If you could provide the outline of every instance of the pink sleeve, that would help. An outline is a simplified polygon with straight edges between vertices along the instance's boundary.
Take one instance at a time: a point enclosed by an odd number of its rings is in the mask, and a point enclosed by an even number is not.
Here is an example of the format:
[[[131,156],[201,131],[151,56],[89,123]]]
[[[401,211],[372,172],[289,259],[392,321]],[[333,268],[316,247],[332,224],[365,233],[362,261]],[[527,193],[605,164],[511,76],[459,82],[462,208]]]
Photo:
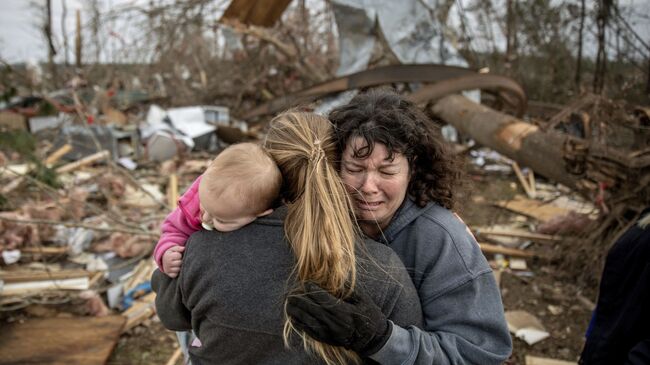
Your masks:
[[[163,272],[162,263],[162,257],[165,252],[173,246],[185,246],[187,240],[191,234],[201,229],[199,196],[198,193],[198,188],[201,177],[199,177],[181,197],[177,208],[172,211],[166,218],[163,223],[161,236],[154,250],[154,259],[157,264],[159,269]]]

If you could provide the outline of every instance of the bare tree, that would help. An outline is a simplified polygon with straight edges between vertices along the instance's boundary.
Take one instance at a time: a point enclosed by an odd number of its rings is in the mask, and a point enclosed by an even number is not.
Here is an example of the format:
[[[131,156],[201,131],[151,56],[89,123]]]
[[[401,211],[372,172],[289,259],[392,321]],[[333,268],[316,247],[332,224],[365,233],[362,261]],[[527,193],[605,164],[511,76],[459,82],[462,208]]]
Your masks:
[[[64,54],[64,62],[67,67],[69,64],[69,47],[67,29],[66,25],[67,17],[67,7],[66,0],[61,0],[62,9],[61,24],[61,35],[63,40]]]
[[[578,36],[578,46],[576,63],[575,84],[575,88],[578,93],[580,89],[581,77],[582,60],[583,44],[583,40],[585,17],[585,0],[581,0],[580,16],[580,20]]]

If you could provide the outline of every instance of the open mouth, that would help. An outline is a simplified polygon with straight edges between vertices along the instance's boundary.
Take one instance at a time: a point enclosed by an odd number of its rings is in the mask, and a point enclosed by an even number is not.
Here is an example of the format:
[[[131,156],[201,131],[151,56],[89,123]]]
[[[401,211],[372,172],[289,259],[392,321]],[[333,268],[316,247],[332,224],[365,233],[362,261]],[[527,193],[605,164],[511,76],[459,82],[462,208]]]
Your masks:
[[[369,211],[375,210],[383,203],[381,202],[369,202],[364,200],[356,199],[357,207],[362,210],[371,210]]]

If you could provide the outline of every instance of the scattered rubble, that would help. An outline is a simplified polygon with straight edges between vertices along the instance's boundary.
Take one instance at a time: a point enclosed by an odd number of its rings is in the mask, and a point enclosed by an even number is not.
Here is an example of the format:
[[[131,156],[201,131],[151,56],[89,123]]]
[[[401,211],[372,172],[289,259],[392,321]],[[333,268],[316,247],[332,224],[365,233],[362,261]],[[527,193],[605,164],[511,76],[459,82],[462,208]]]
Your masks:
[[[107,86],[76,73],[64,89],[17,96],[0,107],[0,317],[7,322],[6,332],[12,348],[0,345],[0,358],[20,362],[34,355],[24,349],[46,328],[58,347],[42,348],[43,355],[57,352],[69,345],[79,350],[73,359],[89,364],[105,362],[119,338],[144,332],[149,326],[163,332],[155,323],[154,295],[148,282],[155,265],[150,257],[163,219],[176,204],[179,196],[204,169],[217,152],[227,144],[263,138],[264,125],[274,113],[299,105],[321,112],[349,99],[357,90],[391,84],[427,110],[441,124],[458,154],[468,157],[470,177],[475,184],[500,185],[498,194],[476,192],[462,213],[492,268],[506,304],[508,323],[516,341],[512,364],[564,365],[572,362],[532,356],[529,350],[572,360],[580,350],[582,335],[594,306],[596,284],[608,244],[650,201],[650,108],[586,93],[544,117],[526,112],[527,96],[520,84],[511,78],[459,66],[407,63],[422,62],[396,39],[378,39],[376,31],[394,29],[404,14],[392,14],[384,9],[375,16],[354,1],[332,1],[333,11],[353,10],[337,19],[343,39],[350,41],[341,52],[339,74],[317,57],[309,57],[299,45],[310,40],[261,27],[275,23],[290,1],[275,0],[269,13],[250,12],[250,2],[233,0],[220,22],[226,24],[227,54],[217,71],[234,74],[224,80],[207,73],[196,57],[196,67],[148,71],[155,86],[146,88],[134,80],[124,85],[126,77],[111,76]],[[384,41],[400,64],[372,63],[371,54],[376,42]],[[251,41],[275,46],[253,54],[230,42],[232,34],[245,35]],[[452,94],[481,88],[495,109]],[[365,34],[360,38],[345,20],[346,16],[361,18]],[[182,90],[167,91],[164,80],[181,79]],[[423,12],[416,14],[418,26],[430,27],[430,18]],[[83,351],[96,345],[102,348],[94,356]],[[431,39],[414,37],[419,48]],[[177,349],[168,361],[171,365],[181,355]],[[358,61],[353,55],[361,49],[368,51]],[[247,69],[233,73],[246,61]],[[194,100],[198,89],[205,98]],[[420,27],[408,31],[413,37]],[[262,58],[262,65],[250,61]]]

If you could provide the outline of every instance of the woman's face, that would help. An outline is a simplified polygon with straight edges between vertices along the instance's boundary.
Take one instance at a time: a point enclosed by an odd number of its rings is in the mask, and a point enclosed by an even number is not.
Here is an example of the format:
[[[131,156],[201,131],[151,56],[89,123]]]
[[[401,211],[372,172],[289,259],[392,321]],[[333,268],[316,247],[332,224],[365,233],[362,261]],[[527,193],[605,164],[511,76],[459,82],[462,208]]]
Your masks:
[[[375,237],[379,235],[380,231],[386,228],[405,198],[410,178],[409,165],[407,160],[402,153],[393,153],[393,160],[389,159],[389,152],[384,144],[376,143],[373,150],[372,154],[364,158],[356,158],[353,152],[366,146],[365,139],[356,136],[348,142],[342,156],[341,167],[341,176],[354,202],[356,216],[363,231],[370,236]]]

